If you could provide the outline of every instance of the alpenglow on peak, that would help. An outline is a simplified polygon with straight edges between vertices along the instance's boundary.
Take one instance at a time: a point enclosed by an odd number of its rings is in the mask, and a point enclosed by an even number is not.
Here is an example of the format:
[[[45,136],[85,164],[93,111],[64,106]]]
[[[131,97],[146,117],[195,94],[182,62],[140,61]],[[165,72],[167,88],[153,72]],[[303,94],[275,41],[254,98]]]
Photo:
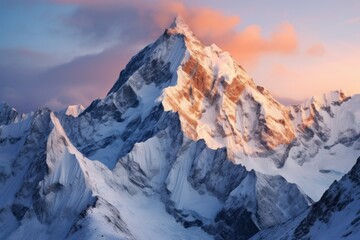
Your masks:
[[[176,34],[174,33],[183,34],[184,36],[191,37],[195,37],[194,33],[192,31],[189,26],[185,21],[179,14],[177,17],[175,17],[172,23],[168,29],[167,30],[168,33],[171,34]]]

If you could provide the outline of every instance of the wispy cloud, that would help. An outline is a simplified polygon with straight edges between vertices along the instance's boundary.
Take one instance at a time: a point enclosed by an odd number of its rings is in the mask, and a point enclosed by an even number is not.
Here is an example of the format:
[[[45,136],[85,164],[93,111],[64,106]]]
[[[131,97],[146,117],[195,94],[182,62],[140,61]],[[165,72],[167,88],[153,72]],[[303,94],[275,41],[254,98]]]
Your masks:
[[[294,57],[286,62],[279,62],[279,59],[272,59],[274,63],[270,67],[267,65],[257,71],[256,78],[258,82],[265,81],[272,84],[267,84],[268,89],[274,94],[283,98],[305,99],[315,95],[320,95],[329,91],[342,89],[347,93],[352,95],[360,92],[360,71],[355,63],[360,62],[360,48],[355,46],[349,46],[341,44],[335,44],[330,46],[326,56],[321,58],[304,55]]]
[[[22,112],[27,112],[40,107],[50,107],[55,110],[62,108],[70,104],[82,104],[86,106],[93,100],[100,97],[104,97],[116,80],[120,70],[130,58],[133,52],[132,48],[125,49],[119,46],[115,46],[98,54],[83,56],[75,59],[67,63],[57,65],[52,67],[38,68],[28,67],[27,64],[16,64],[12,67],[5,61],[0,61],[0,96],[16,108]],[[25,62],[43,60],[36,59],[33,54],[33,57]],[[12,55],[17,54],[22,51],[12,51]]]
[[[356,16],[358,17],[354,17],[346,20],[345,23],[353,25],[351,24],[360,24],[360,16]]]
[[[194,32],[204,43],[208,44],[215,43],[224,49],[232,53],[237,60],[243,63],[253,63],[264,54],[292,54],[297,48],[298,42],[295,28],[289,23],[280,23],[276,29],[268,36],[263,36],[261,27],[257,25],[245,26],[241,27],[240,17],[232,15],[227,15],[217,10],[206,7],[190,6],[180,2],[158,1],[139,1],[139,0],[128,2],[107,0],[100,4],[98,1],[65,0],[61,0],[57,2],[70,3],[79,5],[78,9],[64,21],[81,36],[88,40],[97,42],[104,41],[108,41],[116,39],[120,42],[127,43],[131,43],[153,39],[166,28],[175,16],[181,15],[190,26]]]
[[[310,56],[324,56],[326,52],[325,46],[321,43],[317,43],[311,46],[307,49],[306,50],[306,54]]]

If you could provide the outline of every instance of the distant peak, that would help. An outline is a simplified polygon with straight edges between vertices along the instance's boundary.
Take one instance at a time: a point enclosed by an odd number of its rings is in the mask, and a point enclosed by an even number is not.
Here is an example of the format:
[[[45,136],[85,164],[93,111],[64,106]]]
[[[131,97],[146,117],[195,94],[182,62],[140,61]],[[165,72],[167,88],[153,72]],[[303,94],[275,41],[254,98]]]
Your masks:
[[[0,106],[2,107],[6,107],[10,105],[8,103],[4,101],[0,101]]]
[[[15,111],[16,113],[16,109],[15,109],[8,104],[8,103],[4,101],[0,101],[0,110],[3,109],[7,109],[5,110],[9,111],[12,110],[10,111]]]
[[[341,103],[346,101],[351,98],[351,97],[347,95],[344,91],[340,89],[340,90],[331,91],[323,94],[321,95],[311,97],[307,104],[310,104],[316,102],[321,105],[323,105],[327,106],[331,104],[341,104]]]
[[[65,115],[76,117],[83,112],[85,108],[81,105],[80,104],[78,105],[69,105],[65,110]]]
[[[0,126],[3,125],[7,125],[12,123],[15,122],[19,115],[17,111],[13,108],[6,102],[1,102],[0,100]]]

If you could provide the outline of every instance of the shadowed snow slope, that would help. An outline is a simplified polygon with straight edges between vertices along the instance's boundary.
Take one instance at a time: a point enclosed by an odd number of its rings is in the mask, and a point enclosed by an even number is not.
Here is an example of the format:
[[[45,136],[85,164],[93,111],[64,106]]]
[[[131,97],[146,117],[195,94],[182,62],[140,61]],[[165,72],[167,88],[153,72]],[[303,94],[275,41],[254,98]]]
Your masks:
[[[322,239],[359,239],[360,235],[360,157],[359,157],[354,167],[344,176],[338,182],[334,182],[324,194],[321,199],[305,212],[297,217],[297,218],[282,225],[262,231],[253,237],[252,239]]]
[[[41,239],[156,239],[247,239],[262,229],[286,222],[302,213],[325,192],[335,179],[340,179],[355,163],[356,156],[360,154],[360,95],[348,97],[340,91],[314,98],[303,104],[287,108],[276,101],[264,87],[257,86],[244,70],[230,56],[215,45],[203,46],[181,19],[177,18],[171,26],[153,43],[147,46],[131,59],[106,97],[94,101],[85,110],[80,106],[74,105],[56,114],[46,109],[22,116],[6,104],[0,104],[0,238],[19,239],[31,237]]]

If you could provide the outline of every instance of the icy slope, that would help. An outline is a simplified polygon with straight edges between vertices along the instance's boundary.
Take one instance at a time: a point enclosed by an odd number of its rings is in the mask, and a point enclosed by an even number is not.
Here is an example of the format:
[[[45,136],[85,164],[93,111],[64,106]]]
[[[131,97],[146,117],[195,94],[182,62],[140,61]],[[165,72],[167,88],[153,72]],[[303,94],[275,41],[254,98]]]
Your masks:
[[[112,170],[96,160],[88,160],[74,147],[54,113],[45,112],[47,117],[42,120],[42,124],[47,125],[48,137],[40,137],[46,140],[44,149],[39,148],[43,157],[40,162],[34,162],[27,181],[18,183],[23,186],[15,198],[4,205],[0,217],[5,231],[1,231],[1,238],[22,239],[36,236],[37,239],[76,239],[85,237],[95,239],[104,236],[109,238],[140,239],[213,239],[206,231],[220,238],[221,234],[213,231],[227,227],[227,234],[231,234],[237,227],[229,224],[229,220],[224,221],[220,211],[226,214],[239,207],[226,199],[231,196],[232,201],[244,196],[242,191],[233,191],[245,178],[249,173],[241,165],[235,165],[228,160],[225,149],[213,150],[206,147],[204,141],[195,142],[185,137],[181,130],[180,120],[175,120],[168,124],[165,129],[158,132],[152,137],[143,142],[136,143],[130,152],[119,160]],[[261,176],[261,182],[247,188],[255,201],[252,206],[240,206],[247,215],[238,214],[254,225],[254,229],[250,231],[242,229],[241,236],[254,234],[260,228],[285,221],[294,216],[307,207],[307,200],[296,187],[281,179],[280,185],[271,187],[273,176]],[[265,194],[272,197],[285,196],[290,186],[298,200],[298,204],[284,202],[280,197],[275,204],[255,195]],[[266,208],[289,213],[279,216],[270,223]],[[41,126],[39,122],[35,126]]]
[[[306,198],[295,185],[287,183],[283,178],[261,175],[256,176],[251,182],[245,180],[246,176],[255,174],[247,172],[241,165],[236,165],[227,159],[225,149],[215,150],[209,149],[203,141],[195,142],[187,138],[179,131],[181,127],[179,121],[174,121],[166,128],[144,142],[137,143],[129,153],[120,159],[112,171],[102,167],[101,173],[91,178],[97,180],[97,190],[98,200],[94,208],[89,208],[84,217],[77,223],[71,232],[71,238],[92,232],[100,223],[101,227],[108,221],[101,230],[97,230],[94,236],[124,236],[124,238],[147,239],[207,239],[211,237],[203,232],[204,230],[214,235],[218,239],[222,239],[222,229],[226,229],[226,234],[244,236],[253,234],[262,228],[288,220],[307,208],[308,204]],[[240,208],[239,216],[255,227],[251,230],[233,225],[234,219],[225,219],[225,215]],[[245,195],[244,190],[254,202],[252,206],[236,205]],[[290,197],[296,198],[298,203],[284,201],[288,192]],[[245,189],[239,190],[237,186],[248,184]],[[265,197],[271,197],[273,201],[267,201]],[[104,183],[99,183],[99,179],[103,179]],[[270,210],[274,215],[267,215]]]
[[[295,183],[309,196],[315,201],[319,200],[323,193],[331,184],[335,180],[339,180],[344,174],[350,170],[355,163],[355,159],[360,155],[360,107],[360,95],[355,95],[351,97],[347,97],[340,91],[334,91],[320,97],[316,97],[301,105],[290,107],[292,121],[296,129],[296,137],[288,147],[288,154],[285,160],[283,167],[277,168],[269,163],[266,158],[252,158],[252,161],[247,161],[243,164],[249,169],[253,169],[260,172],[273,175],[281,175],[289,182]]]
[[[86,161],[82,155],[72,146],[55,115],[51,112],[47,123],[54,126],[48,136],[46,148],[42,154],[46,154],[46,161],[34,162],[30,166],[28,172],[32,167],[36,169],[29,178],[29,182],[24,181],[22,187],[16,195],[11,210],[14,215],[12,226],[8,226],[7,230],[17,230],[13,232],[4,232],[2,238],[8,235],[8,239],[23,239],[28,238],[47,239],[52,238],[57,239],[61,239],[65,237],[74,221],[77,218],[81,211],[94,201],[91,190],[88,186],[90,181],[86,179]],[[33,189],[30,188],[31,180],[36,181]]]
[[[115,239],[206,239],[211,239],[213,238],[198,227],[186,229],[170,214],[166,211],[166,207],[161,200],[162,195],[165,194],[163,182],[169,169],[165,158],[161,159],[161,151],[159,152],[155,149],[147,148],[151,157],[144,161],[141,169],[136,161],[127,164],[129,159],[131,161],[138,156],[143,156],[141,144],[134,152],[124,159],[119,161],[112,171],[100,163],[96,164],[96,170],[92,171],[92,179],[96,179],[96,188],[97,200],[95,205],[91,207],[84,213],[82,218],[74,225],[68,236],[69,239],[76,239],[80,238],[97,239],[102,236],[106,238]],[[164,146],[158,144],[163,136],[159,136],[149,140],[150,146],[163,149]],[[163,168],[158,168],[152,164],[161,164]],[[168,133],[164,132],[158,135],[166,135]],[[146,179],[150,181],[142,181]]]
[[[334,182],[318,202],[313,205],[310,209],[299,216],[295,219],[286,223],[286,224],[262,231],[253,237],[252,239],[333,239],[359,239],[360,235],[360,158],[358,158],[357,162],[350,172],[343,176],[339,182]]]
[[[44,109],[28,115],[18,122],[7,125],[0,126],[1,143],[0,146],[0,193],[0,209],[14,201],[12,208],[15,216],[22,215],[22,209],[26,208],[29,200],[36,186],[43,176],[45,169],[45,157],[46,141],[50,131],[49,122],[49,110]]]
[[[283,176],[290,182],[295,182],[310,196],[315,200],[319,200],[323,192],[334,180],[338,180],[346,173],[350,170],[355,163],[355,159],[360,155],[360,107],[360,94],[350,97],[346,97],[344,93],[340,91],[335,91],[312,99],[300,106],[293,106],[291,110],[294,117],[293,121],[295,126],[297,126],[297,138],[289,152],[289,156],[285,164]],[[282,174],[276,171],[278,174]]]
[[[71,143],[63,129],[58,119],[54,114],[50,112],[50,120],[53,127],[47,141],[46,152],[46,159],[47,173],[39,183],[39,188],[33,192],[32,202],[23,215],[16,219],[8,212],[3,213],[4,225],[12,230],[3,232],[2,238],[17,239],[35,238],[40,239],[78,239],[87,236],[91,239],[97,239],[102,236],[118,239],[121,235],[126,239],[188,239],[192,237],[199,239],[211,239],[211,237],[199,228],[193,228],[186,231],[182,225],[177,223],[173,217],[166,212],[164,204],[160,201],[160,196],[152,197],[145,193],[136,185],[131,182],[123,166],[119,165],[112,171],[98,161],[91,161],[85,158]],[[10,216],[14,218],[10,225],[7,220]],[[99,230],[100,225],[104,227]],[[82,226],[85,220],[86,225]]]

